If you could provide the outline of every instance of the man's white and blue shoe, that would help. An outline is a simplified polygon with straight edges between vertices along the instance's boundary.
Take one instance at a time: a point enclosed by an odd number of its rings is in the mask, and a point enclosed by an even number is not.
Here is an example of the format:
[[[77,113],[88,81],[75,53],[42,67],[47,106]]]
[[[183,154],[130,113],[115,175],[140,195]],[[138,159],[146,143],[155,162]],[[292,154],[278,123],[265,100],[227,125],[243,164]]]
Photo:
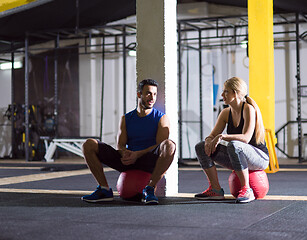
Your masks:
[[[113,201],[113,192],[111,188],[109,190],[103,189],[99,186],[97,186],[97,188],[92,194],[83,196],[81,199],[82,200],[88,202],[100,202]]]
[[[151,205],[155,205],[159,204],[158,199],[154,194],[154,189],[155,191],[154,187],[148,186],[146,186],[143,190],[143,194],[142,201],[146,204]]]

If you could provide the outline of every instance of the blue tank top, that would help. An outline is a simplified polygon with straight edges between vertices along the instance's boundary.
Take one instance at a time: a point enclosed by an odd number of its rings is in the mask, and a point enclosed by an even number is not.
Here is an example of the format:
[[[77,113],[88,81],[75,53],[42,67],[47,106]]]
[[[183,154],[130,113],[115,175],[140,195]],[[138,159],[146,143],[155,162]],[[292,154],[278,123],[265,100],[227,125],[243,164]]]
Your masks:
[[[153,108],[150,114],[144,117],[138,117],[136,109],[126,114],[125,115],[125,119],[127,135],[127,149],[133,151],[137,151],[145,149],[156,144],[156,136],[158,128],[158,124],[161,118],[165,114],[154,108]]]
[[[231,109],[230,108],[229,114],[227,128],[227,134],[242,134],[244,124],[243,111],[245,102],[243,102],[242,106],[240,123],[239,124],[237,127],[234,126],[231,113]],[[261,150],[267,154],[268,155],[269,155],[268,150],[265,143],[263,145],[262,143],[258,144],[256,143],[255,130],[249,143],[249,144]]]

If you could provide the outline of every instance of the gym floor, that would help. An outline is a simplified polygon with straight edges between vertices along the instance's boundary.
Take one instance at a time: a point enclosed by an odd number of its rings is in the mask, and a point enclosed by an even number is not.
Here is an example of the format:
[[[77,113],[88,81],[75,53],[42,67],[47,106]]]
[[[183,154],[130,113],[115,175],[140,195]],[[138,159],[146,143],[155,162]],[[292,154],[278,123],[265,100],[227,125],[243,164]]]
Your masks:
[[[58,159],[54,163],[36,162],[26,162],[18,160],[0,160],[0,240],[31,239],[128,239],[220,239],[307,239],[307,163],[298,164],[296,160],[287,160],[279,161],[280,171],[268,175],[270,186],[269,192],[265,198],[246,204],[234,204],[234,199],[230,194],[228,183],[228,178],[231,172],[223,169],[218,170],[220,181],[226,193],[226,200],[220,201],[201,201],[193,198],[194,194],[204,190],[208,185],[204,174],[196,163],[179,168],[179,195],[170,197],[159,198],[160,204],[155,206],[145,206],[141,203],[122,200],[115,191],[115,198],[114,202],[92,204],[81,201],[80,197],[93,191],[97,185],[81,158],[75,159]],[[116,184],[119,173],[107,168],[106,175],[112,188],[116,191]]]

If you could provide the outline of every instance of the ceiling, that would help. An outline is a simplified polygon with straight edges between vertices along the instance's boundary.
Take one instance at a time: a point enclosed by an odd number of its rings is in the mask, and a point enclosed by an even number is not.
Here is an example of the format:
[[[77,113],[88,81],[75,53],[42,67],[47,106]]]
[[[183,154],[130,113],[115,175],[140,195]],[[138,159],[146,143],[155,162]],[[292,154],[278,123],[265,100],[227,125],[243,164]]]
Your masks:
[[[0,14],[0,52],[3,52],[11,48],[11,41],[15,42],[14,48],[22,47],[26,32],[36,32],[49,31],[59,29],[76,29],[89,28],[95,26],[99,26],[131,16],[136,14],[136,0],[105,0],[107,1],[97,0],[38,0],[25,6],[5,11]],[[292,12],[307,13],[307,0],[274,0],[274,12]],[[209,3],[215,5],[222,5],[238,7],[246,9],[247,5],[247,0],[180,0],[176,1],[181,5],[186,4]],[[230,16],[233,12],[229,11]]]

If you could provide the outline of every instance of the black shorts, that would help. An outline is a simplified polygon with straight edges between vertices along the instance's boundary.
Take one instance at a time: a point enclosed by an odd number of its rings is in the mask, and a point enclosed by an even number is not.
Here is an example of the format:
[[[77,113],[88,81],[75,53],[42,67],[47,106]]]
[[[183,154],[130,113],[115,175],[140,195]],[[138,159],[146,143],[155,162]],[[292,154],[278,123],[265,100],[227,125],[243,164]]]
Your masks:
[[[159,145],[155,148],[149,152],[148,152],[139,158],[137,159],[135,163],[130,165],[126,165],[122,164],[121,160],[121,156],[118,150],[116,150],[111,146],[102,142],[98,141],[98,146],[99,150],[98,153],[98,157],[100,161],[101,162],[109,167],[114,169],[120,172],[122,172],[133,169],[142,170],[146,172],[152,173],[155,167],[157,159],[158,159],[159,155]]]

